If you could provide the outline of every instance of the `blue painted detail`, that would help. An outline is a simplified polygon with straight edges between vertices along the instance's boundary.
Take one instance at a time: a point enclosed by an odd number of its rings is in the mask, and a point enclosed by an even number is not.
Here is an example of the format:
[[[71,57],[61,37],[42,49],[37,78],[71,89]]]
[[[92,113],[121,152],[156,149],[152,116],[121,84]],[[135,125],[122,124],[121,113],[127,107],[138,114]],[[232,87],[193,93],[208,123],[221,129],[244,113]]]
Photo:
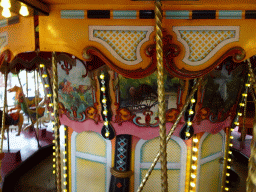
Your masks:
[[[64,19],[84,19],[84,10],[61,10],[61,18]]]
[[[2,19],[4,20],[0,20],[0,27],[4,27],[8,25],[8,23],[7,19]]]
[[[116,19],[136,19],[136,11],[113,11],[113,18]]]
[[[242,11],[236,10],[220,10],[219,13],[219,19],[242,19]]]
[[[189,19],[189,11],[183,10],[185,11],[166,11],[166,19]]]

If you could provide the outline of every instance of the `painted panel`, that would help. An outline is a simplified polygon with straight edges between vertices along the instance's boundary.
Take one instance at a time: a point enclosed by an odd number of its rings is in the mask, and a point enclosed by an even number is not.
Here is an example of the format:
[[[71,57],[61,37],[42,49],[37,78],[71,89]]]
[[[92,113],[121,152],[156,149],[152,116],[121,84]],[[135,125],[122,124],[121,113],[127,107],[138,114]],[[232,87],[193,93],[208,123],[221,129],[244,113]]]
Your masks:
[[[58,78],[59,86],[59,101],[64,114],[68,116],[72,120],[83,121],[90,117],[90,115],[88,117],[88,110],[93,110],[93,104],[94,106],[93,99],[92,86],[90,78],[87,76],[88,72],[85,66],[80,60],[76,60],[76,66],[73,66],[66,61],[60,61],[58,68],[58,72],[59,80]]]
[[[131,114],[135,115],[133,121],[136,125],[141,126],[149,126],[154,127],[158,126],[159,122],[158,115],[157,87],[157,74],[156,72],[144,78],[140,79],[132,79],[126,78],[121,75],[118,75],[118,83],[120,95],[118,101],[120,101],[120,112],[122,120],[125,120],[122,113],[128,110]],[[171,78],[170,76],[166,75],[164,76],[166,100],[167,117],[167,121],[172,122],[175,118],[178,113],[178,106],[180,103],[180,93],[179,91],[180,87],[180,83],[179,79],[175,78]]]

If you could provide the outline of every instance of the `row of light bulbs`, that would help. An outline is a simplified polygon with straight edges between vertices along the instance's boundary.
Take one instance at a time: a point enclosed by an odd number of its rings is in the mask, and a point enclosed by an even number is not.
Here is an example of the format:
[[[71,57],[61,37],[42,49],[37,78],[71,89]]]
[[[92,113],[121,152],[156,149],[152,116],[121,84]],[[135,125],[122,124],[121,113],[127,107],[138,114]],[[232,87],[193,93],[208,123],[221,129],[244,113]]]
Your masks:
[[[11,5],[10,0],[1,0],[1,4],[0,4],[3,9],[2,13],[2,17],[3,15],[6,19],[7,18],[11,17],[11,13],[10,11]],[[24,16],[28,16],[29,14],[28,7],[23,3],[21,3],[21,7],[19,12],[20,14],[20,15]]]
[[[108,115],[107,107],[107,103],[106,105],[107,101],[105,93],[106,95],[105,79],[104,81],[105,76],[103,72],[102,72],[100,76],[101,82],[102,80],[102,85],[101,90],[103,93],[103,97],[102,101],[104,110],[103,109],[103,113],[105,117],[103,118],[104,124],[106,128],[105,138],[106,137],[107,139],[110,135],[110,133],[108,127],[109,121],[108,123],[107,113]]]
[[[242,98],[243,96],[241,103],[239,103],[240,108],[245,107],[246,103],[244,102],[246,97],[248,96],[247,91],[245,91],[245,93],[242,93]],[[250,78],[250,74],[248,74],[248,79],[246,85],[245,83],[246,89],[246,90],[250,87],[249,78]],[[239,118],[236,118],[236,122],[235,120],[234,125],[239,126]],[[234,130],[232,127],[230,130],[231,133],[230,134],[230,141],[234,138],[231,134]],[[228,179],[227,181],[227,177],[231,176],[230,175],[230,173],[226,173],[226,182],[228,185],[229,181]],[[243,114],[240,112],[237,113],[237,117],[240,116],[240,118]],[[226,165],[228,166],[226,167],[228,170],[232,168],[231,167],[230,165]],[[231,162],[231,158],[229,158],[226,160],[230,163]],[[231,143],[229,143],[229,148],[233,146],[233,144]],[[232,153],[232,151],[229,150],[228,153],[230,156]],[[229,191],[229,188],[227,187],[225,187],[225,191]],[[239,109],[238,111],[240,111]]]
[[[199,141],[196,135],[195,135],[192,141],[192,155],[191,153],[192,158],[190,175],[190,192],[194,192],[195,191],[196,183],[196,178],[197,162],[198,150],[197,145],[198,147],[198,141]]]

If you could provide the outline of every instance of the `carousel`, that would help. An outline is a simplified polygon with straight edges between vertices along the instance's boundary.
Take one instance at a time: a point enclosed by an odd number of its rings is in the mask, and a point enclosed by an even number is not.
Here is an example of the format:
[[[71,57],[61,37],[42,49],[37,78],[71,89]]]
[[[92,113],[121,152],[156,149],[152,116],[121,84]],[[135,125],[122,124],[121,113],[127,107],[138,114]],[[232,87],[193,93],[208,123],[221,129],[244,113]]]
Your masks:
[[[7,107],[7,80],[8,74],[20,75],[21,71],[35,71],[43,85],[45,99],[34,97],[35,106],[30,106],[23,92],[22,84],[11,91],[19,92],[16,118],[22,119],[21,111],[30,117],[31,125],[20,132],[33,128],[37,137],[38,120],[46,110],[50,112],[54,135],[51,148],[52,152],[52,172],[57,192],[131,192],[171,191],[184,192],[215,192],[234,191],[233,148],[235,144],[234,131],[241,129],[240,148],[249,148],[248,163],[248,173],[244,191],[252,192],[256,190],[255,155],[254,126],[256,83],[255,75],[256,61],[256,29],[256,2],[252,0],[230,1],[216,0],[151,1],[139,0],[120,1],[78,0],[1,0],[0,35],[0,71],[5,77],[5,88],[2,117],[0,159],[4,159],[3,145],[5,132],[9,127]],[[246,145],[247,129],[252,131],[251,143]],[[6,187],[4,177],[2,191],[10,192],[15,190]],[[39,102],[45,102],[46,108],[41,106]]]

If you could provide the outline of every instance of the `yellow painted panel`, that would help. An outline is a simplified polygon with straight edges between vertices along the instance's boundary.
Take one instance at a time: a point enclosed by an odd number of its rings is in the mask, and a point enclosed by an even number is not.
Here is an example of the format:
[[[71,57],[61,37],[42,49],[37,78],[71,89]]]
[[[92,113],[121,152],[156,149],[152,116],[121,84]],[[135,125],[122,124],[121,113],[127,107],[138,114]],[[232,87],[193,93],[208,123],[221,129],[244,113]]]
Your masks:
[[[222,140],[223,138],[221,134],[219,133],[214,135],[213,134],[209,134],[205,139],[203,142],[201,150],[201,158],[204,158],[210,155],[212,155],[218,152],[221,152],[222,150],[223,140]]]
[[[93,132],[81,132],[83,133],[79,133],[76,138],[76,151],[82,152],[104,157],[106,156],[106,143],[103,137],[97,133]]]
[[[9,25],[0,29],[0,33],[5,32],[9,33],[8,34],[8,45],[5,46],[1,51],[8,49],[12,52],[13,56],[23,52],[34,51],[35,51],[35,45],[34,26],[34,21],[33,17],[20,17],[20,22],[16,24]]]
[[[76,191],[79,192],[105,192],[105,168],[104,164],[99,163],[77,158],[76,161],[76,166],[77,164],[76,171]]]
[[[154,159],[158,152],[160,148],[159,149],[160,144],[159,137],[157,137],[144,143],[144,144],[141,150],[142,150],[142,155],[141,162],[153,162]],[[181,154],[181,149],[177,142],[171,139],[168,143],[167,146],[167,161],[170,162],[180,162]]]
[[[145,192],[160,192],[161,190],[161,170],[153,170],[147,182],[142,191]],[[168,177],[168,191],[171,192],[178,192],[179,190],[179,178],[180,170],[169,170],[167,171]],[[141,175],[141,180],[142,180],[147,172],[147,170],[142,170]]]
[[[221,177],[220,172],[220,166],[219,159],[216,159],[216,160],[203,164],[200,169],[199,187],[198,191],[201,192],[219,192],[219,186]],[[207,182],[206,180],[207,177]]]

